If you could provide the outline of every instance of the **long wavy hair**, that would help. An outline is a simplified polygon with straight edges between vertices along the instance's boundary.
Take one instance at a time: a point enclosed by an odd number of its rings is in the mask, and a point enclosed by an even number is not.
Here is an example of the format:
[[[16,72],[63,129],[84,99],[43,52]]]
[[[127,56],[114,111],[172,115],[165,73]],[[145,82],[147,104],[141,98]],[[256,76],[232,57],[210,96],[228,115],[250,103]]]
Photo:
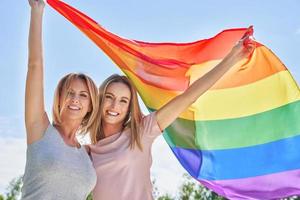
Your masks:
[[[128,112],[124,120],[123,125],[123,129],[127,128],[127,127],[131,129],[130,140],[130,148],[132,149],[137,145],[141,151],[142,150],[141,139],[139,129],[141,125],[142,115],[138,100],[138,98],[136,90],[132,83],[126,76],[122,76],[117,74],[114,74],[109,77],[100,85],[99,90],[99,110],[97,114],[97,117],[95,125],[91,130],[91,138],[92,144],[96,144],[97,142],[105,137],[102,126],[103,126],[102,113],[104,100],[106,91],[108,87],[111,83],[123,83],[129,88],[131,95]]]

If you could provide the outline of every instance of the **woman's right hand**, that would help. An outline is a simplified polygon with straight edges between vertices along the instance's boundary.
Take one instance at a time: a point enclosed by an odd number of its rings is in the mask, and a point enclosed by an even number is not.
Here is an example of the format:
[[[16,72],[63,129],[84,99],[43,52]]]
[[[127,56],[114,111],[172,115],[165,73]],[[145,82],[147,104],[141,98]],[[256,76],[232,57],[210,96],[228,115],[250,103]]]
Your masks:
[[[40,10],[42,11],[45,6],[45,4],[44,0],[28,0],[29,4],[30,5],[32,9]]]

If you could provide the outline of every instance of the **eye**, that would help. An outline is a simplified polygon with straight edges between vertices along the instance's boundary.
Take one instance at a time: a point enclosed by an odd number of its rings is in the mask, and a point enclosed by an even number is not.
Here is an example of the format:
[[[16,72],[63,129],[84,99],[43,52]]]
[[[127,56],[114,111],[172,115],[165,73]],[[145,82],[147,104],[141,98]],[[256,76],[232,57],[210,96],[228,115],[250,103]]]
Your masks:
[[[110,95],[108,94],[107,94],[106,93],[105,98],[110,99],[114,98]]]
[[[121,101],[122,103],[126,103],[127,105],[128,101],[123,99]]]
[[[80,96],[84,98],[88,98],[88,95],[85,93],[81,93]]]

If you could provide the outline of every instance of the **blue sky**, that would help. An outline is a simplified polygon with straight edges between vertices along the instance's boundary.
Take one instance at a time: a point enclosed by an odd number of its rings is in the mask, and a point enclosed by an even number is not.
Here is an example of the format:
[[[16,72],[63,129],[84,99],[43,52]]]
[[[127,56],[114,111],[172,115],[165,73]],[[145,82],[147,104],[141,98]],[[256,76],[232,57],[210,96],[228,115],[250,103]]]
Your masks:
[[[250,25],[254,25],[256,39],[270,48],[283,62],[290,70],[296,80],[300,83],[300,1],[295,0],[277,1],[268,0],[264,1],[255,0],[249,1],[227,0],[228,1],[205,0],[201,1],[197,0],[176,1],[172,0],[154,0],[150,1],[132,0],[123,1],[119,0],[66,0],[71,4],[87,14],[108,30],[120,36],[132,39],[155,42],[188,42],[210,37],[227,28],[246,27]],[[24,109],[24,92],[27,62],[27,42],[30,10],[27,0],[22,1],[0,0],[0,63],[1,75],[0,82],[1,88],[0,97],[1,101],[0,106],[0,193],[3,192],[8,180],[21,173],[24,168],[26,146],[25,142],[24,121],[23,115]],[[45,10],[44,21],[44,32],[43,36],[44,44],[45,74],[45,101],[48,114],[50,114],[54,89],[59,79],[65,74],[71,72],[84,72],[90,75],[98,84],[111,73],[121,73],[108,58],[88,39],[72,25],[47,5]],[[178,172],[183,170],[175,160],[167,157],[171,155],[162,138],[160,138],[153,148],[154,165],[153,174],[160,179],[165,179],[160,188],[168,182],[173,182],[168,178],[160,178],[166,175],[180,181],[180,176]],[[165,154],[159,155],[162,148]],[[173,191],[167,187],[165,191]]]

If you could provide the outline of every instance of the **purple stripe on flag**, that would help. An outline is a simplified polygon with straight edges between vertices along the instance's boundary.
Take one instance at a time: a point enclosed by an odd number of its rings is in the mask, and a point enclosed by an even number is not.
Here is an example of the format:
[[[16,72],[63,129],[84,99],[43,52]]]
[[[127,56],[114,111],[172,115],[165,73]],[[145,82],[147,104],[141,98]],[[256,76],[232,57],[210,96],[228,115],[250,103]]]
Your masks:
[[[290,196],[296,195],[300,195],[300,181],[299,183],[300,175],[300,170],[293,170],[284,172],[255,177],[242,179],[238,179],[217,181],[210,181],[200,180],[201,183],[211,189],[212,189],[221,195],[226,195],[227,198],[238,200],[253,199],[253,200],[262,199],[266,200],[271,199],[277,199]]]

